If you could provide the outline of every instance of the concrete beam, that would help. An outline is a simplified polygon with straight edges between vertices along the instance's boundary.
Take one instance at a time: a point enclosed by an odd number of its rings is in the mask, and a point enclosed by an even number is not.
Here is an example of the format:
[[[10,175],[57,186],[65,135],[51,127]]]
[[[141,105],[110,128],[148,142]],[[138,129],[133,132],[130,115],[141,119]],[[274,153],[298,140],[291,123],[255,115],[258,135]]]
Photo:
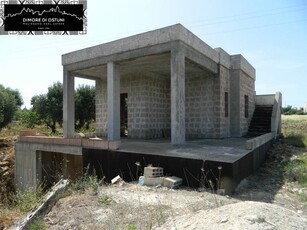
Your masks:
[[[171,143],[174,145],[180,145],[185,143],[185,56],[183,51],[180,47],[174,46],[171,52]]]
[[[210,71],[215,74],[219,73],[218,72],[218,63],[216,62],[212,59],[196,50],[190,47],[189,47],[181,42],[183,44],[180,44],[184,47],[185,53],[186,58],[196,63],[202,67]]]
[[[63,69],[63,120],[64,138],[74,137],[75,126],[74,128],[75,120],[75,105],[74,84],[74,78],[64,67]]]
[[[114,62],[111,62],[107,63],[107,88],[108,114],[107,121],[108,119],[108,140],[120,140],[120,77],[119,73],[118,68]]]

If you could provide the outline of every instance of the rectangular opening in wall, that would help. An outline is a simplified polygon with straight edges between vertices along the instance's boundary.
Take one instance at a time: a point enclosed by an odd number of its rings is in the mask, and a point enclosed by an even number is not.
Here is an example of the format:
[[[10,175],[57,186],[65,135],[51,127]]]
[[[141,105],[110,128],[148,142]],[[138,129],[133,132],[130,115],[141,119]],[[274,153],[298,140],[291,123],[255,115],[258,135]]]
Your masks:
[[[244,97],[244,110],[245,118],[248,118],[249,116],[249,111],[248,113],[249,105],[249,98],[246,94]]]
[[[129,136],[128,135],[128,103],[127,105],[128,99],[128,95],[127,93],[123,93],[121,94],[120,95],[120,129],[121,137]]]
[[[224,98],[225,100],[224,104],[225,106],[225,117],[228,117],[229,113],[228,105],[229,107],[228,98],[228,92],[225,92]]]
[[[53,185],[62,178],[68,178],[73,181],[81,177],[82,175],[82,156],[78,155],[74,155],[61,153],[57,152],[50,152],[40,151],[41,157],[41,180],[47,188],[51,187]]]

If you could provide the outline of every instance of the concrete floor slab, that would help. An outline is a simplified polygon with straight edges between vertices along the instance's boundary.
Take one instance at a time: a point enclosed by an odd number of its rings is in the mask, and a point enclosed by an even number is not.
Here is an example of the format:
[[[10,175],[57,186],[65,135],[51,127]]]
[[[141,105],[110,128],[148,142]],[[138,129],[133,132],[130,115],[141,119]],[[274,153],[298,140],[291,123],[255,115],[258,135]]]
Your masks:
[[[126,139],[122,139],[121,147],[117,151],[121,152],[145,154],[163,156],[177,157],[184,158],[218,162],[233,163],[237,161],[241,158],[248,154],[252,150],[247,150],[245,147],[247,138],[230,138],[226,139],[204,139],[192,141],[187,141],[185,145],[180,146],[176,146],[172,145],[169,141],[165,140],[146,140],[146,141]]]

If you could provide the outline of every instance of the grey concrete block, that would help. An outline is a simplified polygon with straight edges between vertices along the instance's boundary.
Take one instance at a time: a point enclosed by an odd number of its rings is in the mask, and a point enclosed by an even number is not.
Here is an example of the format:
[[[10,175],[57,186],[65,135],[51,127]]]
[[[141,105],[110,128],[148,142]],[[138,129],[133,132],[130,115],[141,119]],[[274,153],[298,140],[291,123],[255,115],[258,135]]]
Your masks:
[[[162,185],[164,180],[164,177],[150,177],[144,176],[144,185],[151,186],[155,186]]]
[[[175,188],[181,185],[182,183],[182,179],[178,177],[174,176],[170,176],[172,177],[165,177],[163,180],[163,181],[162,185],[169,188]]]
[[[144,176],[147,177],[162,177],[163,175],[163,168],[159,167],[153,167],[149,166],[151,167],[144,167]]]

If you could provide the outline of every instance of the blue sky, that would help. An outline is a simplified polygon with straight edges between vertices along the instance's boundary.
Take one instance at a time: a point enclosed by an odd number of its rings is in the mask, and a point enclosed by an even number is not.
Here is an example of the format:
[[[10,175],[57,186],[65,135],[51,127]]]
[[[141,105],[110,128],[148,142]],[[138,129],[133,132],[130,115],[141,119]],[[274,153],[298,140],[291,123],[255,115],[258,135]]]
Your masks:
[[[30,108],[30,100],[34,95],[46,93],[48,87],[57,81],[62,81],[61,55],[65,53],[114,40],[131,35],[175,24],[180,23],[213,48],[221,47],[230,54],[241,54],[256,68],[256,94],[270,94],[280,91],[283,95],[283,106],[290,105],[301,108],[307,99],[307,0],[301,0],[215,0],[189,0],[114,0],[110,1],[102,0],[88,0],[88,34],[83,36],[0,36],[0,84],[19,90],[23,97],[26,107]],[[78,79],[77,83],[89,83]]]

